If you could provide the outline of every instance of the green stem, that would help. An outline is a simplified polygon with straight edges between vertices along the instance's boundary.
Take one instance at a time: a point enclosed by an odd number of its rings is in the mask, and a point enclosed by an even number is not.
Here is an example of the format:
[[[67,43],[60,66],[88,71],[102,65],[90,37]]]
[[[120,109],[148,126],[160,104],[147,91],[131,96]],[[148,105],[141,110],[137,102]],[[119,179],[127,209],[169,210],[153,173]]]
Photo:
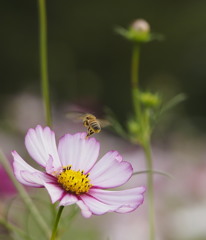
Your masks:
[[[132,89],[136,88],[137,89],[138,89],[139,79],[139,74],[138,76],[139,68],[139,63],[140,51],[140,47],[138,43],[134,43],[132,54],[131,72],[131,79]]]
[[[51,108],[50,104],[49,87],[48,75],[47,58],[47,29],[46,10],[46,4],[45,0],[38,0],[39,16],[39,31],[40,37],[39,35],[40,53],[40,58],[41,78],[41,83],[43,98],[45,113],[45,117],[46,123],[49,127],[50,126],[52,125]]]
[[[167,177],[171,179],[174,179],[174,177],[168,173],[162,171],[154,170],[150,171],[152,170],[144,170],[142,171],[134,172],[133,175],[146,174],[150,173],[151,172],[153,174],[157,174]]]
[[[132,95],[135,117],[135,118],[139,125],[140,129],[138,136],[137,136],[141,145],[144,149],[144,151],[146,158],[146,163],[148,171],[147,178],[147,184],[149,212],[149,220],[150,240],[154,240],[155,238],[155,231],[154,210],[154,202],[153,183],[152,162],[150,144],[150,133],[149,124],[147,120],[146,118],[145,120],[145,115],[141,106],[139,94],[140,94],[139,87],[139,74],[140,44],[138,43],[134,43],[132,55],[131,72],[131,79]]]
[[[136,121],[138,122],[141,129],[140,130],[140,134],[142,137],[142,125],[143,127],[142,118],[142,111],[140,103],[139,94],[139,71],[140,53],[140,47],[139,43],[134,43],[133,49],[132,52],[131,72],[131,78],[132,96],[133,104],[135,116]],[[141,138],[140,141],[141,142],[142,142]]]
[[[56,219],[54,225],[52,232],[51,240],[55,240],[56,238],[58,224],[63,210],[64,208],[64,206],[60,206],[58,211]]]
[[[24,232],[19,228],[11,223],[8,222],[1,218],[0,219],[0,224],[4,226],[7,230],[11,232],[16,233],[21,237],[25,239],[30,239],[28,240],[32,239]]]
[[[147,185],[148,199],[148,203],[149,225],[149,230],[150,228],[149,235],[150,233],[149,238],[151,240],[155,240],[155,219],[154,202],[154,198],[153,179],[153,173],[152,175],[153,167],[151,153],[151,149],[149,140],[146,140],[143,145],[144,151],[146,158],[146,163],[148,171],[147,178]]]
[[[24,188],[24,187],[17,182],[10,165],[8,161],[1,150],[0,151],[0,161],[2,165],[6,171],[12,182],[19,193],[19,194],[21,198],[24,202],[27,207],[30,211],[35,220],[39,227],[40,227],[47,237],[49,237],[50,233],[50,230],[46,224],[40,213],[36,207],[33,203],[29,195]]]

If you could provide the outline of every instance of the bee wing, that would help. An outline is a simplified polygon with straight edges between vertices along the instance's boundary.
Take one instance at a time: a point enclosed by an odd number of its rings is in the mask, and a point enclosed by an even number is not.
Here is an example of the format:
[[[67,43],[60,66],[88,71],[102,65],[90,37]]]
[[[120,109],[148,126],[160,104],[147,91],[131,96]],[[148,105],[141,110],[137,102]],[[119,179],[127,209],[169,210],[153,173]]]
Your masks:
[[[103,119],[98,119],[98,120],[100,123],[101,127],[106,127],[111,125],[111,122],[109,120]]]
[[[66,114],[66,116],[67,118],[72,120],[75,121],[82,121],[87,114],[88,113],[78,112],[70,112]]]

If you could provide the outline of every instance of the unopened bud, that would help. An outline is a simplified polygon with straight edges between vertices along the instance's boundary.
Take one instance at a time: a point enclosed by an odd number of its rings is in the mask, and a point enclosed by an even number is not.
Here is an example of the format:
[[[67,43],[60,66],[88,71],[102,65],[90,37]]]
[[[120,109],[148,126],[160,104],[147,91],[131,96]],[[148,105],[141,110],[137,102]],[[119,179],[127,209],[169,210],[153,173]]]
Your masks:
[[[115,29],[118,34],[119,34],[128,40],[139,44],[140,43],[146,43],[156,39],[157,40],[163,40],[164,38],[161,34],[153,33],[151,33],[149,23],[143,19],[137,19],[130,25],[128,29],[122,28],[123,27],[118,27]]]
[[[133,41],[139,43],[147,42],[151,40],[150,27],[150,25],[146,21],[142,19],[137,19],[139,20],[136,20],[130,25],[129,30],[129,38]]]
[[[131,28],[138,32],[149,32],[150,30],[150,26],[148,22],[143,19],[138,19],[136,20],[132,23]]]
[[[141,103],[147,107],[151,108],[155,108],[159,106],[161,103],[160,97],[156,94],[153,94],[149,92],[144,92],[146,93],[141,93],[140,98]]]
[[[127,121],[129,122],[127,123],[128,125],[129,132],[134,133],[132,134],[137,133],[138,133],[140,129],[140,127],[138,123],[136,123],[138,122],[132,119],[131,119]]]

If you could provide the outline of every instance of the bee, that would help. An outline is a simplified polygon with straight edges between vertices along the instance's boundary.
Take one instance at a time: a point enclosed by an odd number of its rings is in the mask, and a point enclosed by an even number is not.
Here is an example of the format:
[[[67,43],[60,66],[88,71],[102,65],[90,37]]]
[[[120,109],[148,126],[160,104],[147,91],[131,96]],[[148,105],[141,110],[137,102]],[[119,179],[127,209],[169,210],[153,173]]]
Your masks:
[[[92,114],[88,113],[80,113],[77,112],[73,113],[69,113],[68,112],[67,117],[72,118],[70,117],[74,118],[75,116],[76,120],[78,120],[82,121],[83,125],[87,128],[87,134],[86,139],[95,133],[99,133],[103,127],[110,125],[109,121],[108,121],[104,119],[100,119],[96,118],[97,117]]]

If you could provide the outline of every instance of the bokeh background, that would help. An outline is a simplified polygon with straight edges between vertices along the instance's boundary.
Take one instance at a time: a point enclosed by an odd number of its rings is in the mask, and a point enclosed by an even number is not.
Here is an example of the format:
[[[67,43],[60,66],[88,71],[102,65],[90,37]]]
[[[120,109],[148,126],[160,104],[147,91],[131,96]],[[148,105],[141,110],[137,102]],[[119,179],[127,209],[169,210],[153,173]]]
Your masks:
[[[130,91],[130,69],[132,45],[120,36],[116,34],[114,30],[116,26],[128,27],[136,18],[144,18],[150,23],[152,31],[164,35],[164,41],[154,41],[144,45],[141,50],[140,75],[140,85],[142,89],[159,92],[165,102],[179,93],[187,94],[187,100],[179,105],[163,118],[156,130],[153,141],[154,167],[168,172],[176,177],[174,182],[161,176],[155,176],[157,224],[157,233],[158,239],[167,240],[206,240],[206,176],[205,149],[206,113],[205,109],[206,93],[206,1],[202,0],[195,1],[189,0],[176,1],[150,0],[145,1],[139,0],[118,1],[114,0],[97,1],[92,0],[84,1],[57,1],[51,0],[47,3],[48,25],[48,53],[49,75],[54,121],[54,127],[59,137],[66,131],[74,132],[84,128],[67,120],[64,115],[73,105],[102,115],[105,105],[112,110],[123,125],[132,110]],[[27,129],[40,123],[44,124],[44,119],[41,99],[39,57],[38,14],[37,1],[15,0],[1,0],[0,17],[1,27],[0,50],[1,54],[0,63],[1,86],[0,91],[0,146],[11,161],[10,151],[16,149],[20,153],[25,153],[23,139]],[[117,216],[111,214],[91,220],[77,219],[82,223],[89,222],[86,236],[79,236],[79,239],[110,239],[114,240],[135,239],[147,239],[147,201],[141,208],[133,214]],[[145,170],[143,155],[141,149],[129,143],[106,130],[102,134],[96,137],[102,142],[102,153],[112,148],[120,151],[123,156],[134,165],[135,170]],[[5,176],[3,183],[0,187],[0,214],[5,206],[5,199],[16,197]],[[130,185],[145,184],[145,176],[136,176]],[[100,233],[92,232],[95,227]],[[1,178],[5,174],[1,168]]]
[[[152,31],[163,34],[166,40],[162,42],[154,41],[144,46],[141,53],[141,85],[144,89],[161,90],[167,91],[165,97],[181,92],[187,93],[188,99],[185,103],[185,111],[190,116],[190,120],[199,128],[205,128],[205,105],[206,73],[205,69],[206,55],[206,18],[205,14],[206,4],[204,0],[194,1],[189,0],[175,1],[140,1],[136,0],[120,1],[115,0],[95,1],[58,1],[50,0],[47,5],[48,15],[48,41],[49,75],[51,84],[52,98],[55,104],[64,102],[77,101],[85,102],[85,97],[93,102],[97,102],[113,108],[120,118],[124,118],[121,112],[131,110],[129,96],[130,92],[129,73],[130,67],[131,45],[113,32],[116,26],[126,27],[137,18],[144,18],[150,23]],[[1,82],[0,92],[1,96],[1,110],[5,105],[5,101],[11,96],[25,90],[29,90],[39,94],[39,62],[37,1],[8,0],[2,0],[0,12],[1,20],[1,42],[0,46],[1,56],[0,62]]]

